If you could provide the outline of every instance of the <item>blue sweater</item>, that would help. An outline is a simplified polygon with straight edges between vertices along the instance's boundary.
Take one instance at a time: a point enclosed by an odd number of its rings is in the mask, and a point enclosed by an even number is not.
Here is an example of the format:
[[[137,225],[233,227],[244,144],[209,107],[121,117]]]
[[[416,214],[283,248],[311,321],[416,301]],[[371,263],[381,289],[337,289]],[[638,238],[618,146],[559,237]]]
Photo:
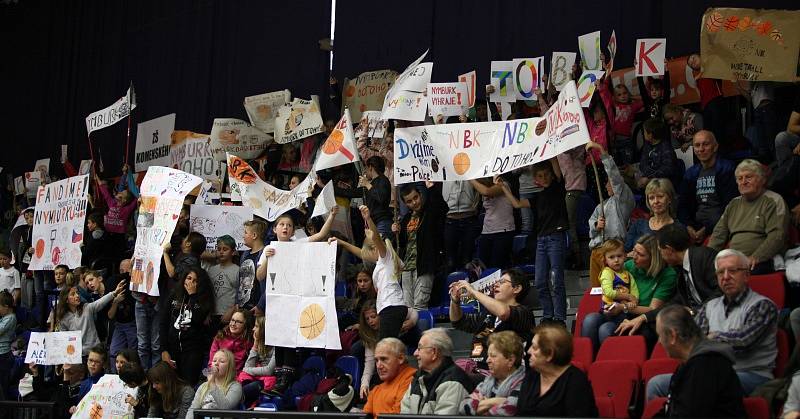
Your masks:
[[[713,190],[713,194],[718,204],[718,211],[710,211],[716,213],[711,220],[697,220],[699,206],[697,194],[697,184],[700,174],[703,169],[701,164],[696,164],[687,169],[678,190],[679,194],[678,219],[686,225],[696,228],[706,227],[706,233],[710,234],[729,202],[739,194],[735,179],[735,166],[733,162],[717,157],[713,167],[714,175],[714,184],[706,186]]]
[[[17,323],[15,314],[10,313],[0,318],[0,354],[4,354],[11,351],[11,344],[15,337],[15,332]]]

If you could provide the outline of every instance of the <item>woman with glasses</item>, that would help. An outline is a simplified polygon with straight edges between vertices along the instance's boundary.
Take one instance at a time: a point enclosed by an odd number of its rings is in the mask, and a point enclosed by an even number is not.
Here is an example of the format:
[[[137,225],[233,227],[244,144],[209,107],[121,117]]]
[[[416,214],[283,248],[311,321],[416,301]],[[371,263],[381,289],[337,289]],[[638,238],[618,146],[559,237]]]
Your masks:
[[[209,363],[208,368],[212,366],[213,357],[216,352],[225,349],[229,350],[234,356],[235,361],[234,363],[236,373],[242,371],[250,350],[253,346],[253,334],[249,332],[253,327],[253,317],[249,310],[239,309],[233,312],[229,325],[219,331],[212,342],[209,354]]]

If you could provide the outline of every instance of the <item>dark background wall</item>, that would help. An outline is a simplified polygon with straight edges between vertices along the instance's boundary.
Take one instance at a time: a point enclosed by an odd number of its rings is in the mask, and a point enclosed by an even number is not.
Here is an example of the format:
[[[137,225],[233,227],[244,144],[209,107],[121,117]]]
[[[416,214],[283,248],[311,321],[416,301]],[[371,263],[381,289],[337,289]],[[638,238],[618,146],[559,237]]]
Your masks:
[[[176,128],[208,133],[214,116],[247,119],[241,104],[244,96],[287,88],[296,96],[326,95],[329,56],[318,48],[318,40],[329,37],[330,0],[68,0],[19,0],[18,4],[0,5],[0,98],[0,120],[3,126],[0,165],[17,174],[31,170],[36,158],[52,157],[51,170],[58,172],[59,144],[69,144],[72,163],[88,157],[84,116],[112,104],[133,80],[139,99],[133,118],[132,149],[136,123],[172,112],[177,113]],[[701,14],[709,6],[776,8],[797,8],[797,0],[730,0],[719,2],[684,0],[607,0],[594,9],[577,0],[546,2],[527,0],[408,0],[394,1],[338,0],[336,15],[334,73],[340,80],[366,71],[387,68],[401,70],[430,47],[429,60],[434,61],[433,81],[450,81],[466,71],[477,70],[479,87],[487,83],[490,61],[527,56],[549,56],[552,51],[576,51],[577,35],[601,29],[603,47],[614,28],[618,34],[618,68],[632,65],[635,39],[645,37],[667,37],[667,56],[681,56],[697,50]],[[95,150],[100,149],[108,174],[116,174],[124,158],[126,121],[92,134]]]

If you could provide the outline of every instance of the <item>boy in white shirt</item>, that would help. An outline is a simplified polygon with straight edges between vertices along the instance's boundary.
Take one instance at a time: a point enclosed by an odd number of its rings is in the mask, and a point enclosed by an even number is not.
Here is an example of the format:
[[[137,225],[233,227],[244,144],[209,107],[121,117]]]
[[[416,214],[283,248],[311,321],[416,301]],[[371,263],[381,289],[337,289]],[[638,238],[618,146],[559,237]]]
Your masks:
[[[0,252],[0,291],[5,290],[12,294],[15,306],[19,304],[21,292],[21,280],[19,271],[10,264],[12,256],[8,250],[2,249]]]

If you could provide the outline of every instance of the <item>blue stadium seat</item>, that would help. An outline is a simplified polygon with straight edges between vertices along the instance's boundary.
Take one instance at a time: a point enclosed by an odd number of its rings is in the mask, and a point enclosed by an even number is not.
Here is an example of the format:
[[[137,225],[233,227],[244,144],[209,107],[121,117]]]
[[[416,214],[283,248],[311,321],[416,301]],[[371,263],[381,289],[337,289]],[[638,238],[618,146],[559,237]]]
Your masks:
[[[320,356],[311,356],[305,360],[302,367],[303,371],[309,370],[313,370],[317,372],[320,377],[325,377],[326,367],[325,360]]]
[[[335,284],[335,296],[338,297],[347,297],[347,285],[346,281],[336,281]]]
[[[432,328],[434,324],[434,320],[433,316],[429,310],[423,310],[418,312],[419,318],[418,317],[417,328],[422,332]]]
[[[528,234],[519,234],[514,236],[513,240],[512,249],[512,254],[517,255],[525,249],[527,242],[528,238]]]
[[[337,359],[335,365],[339,368],[344,372],[351,375],[352,379],[353,379],[352,384],[353,387],[356,392],[360,390],[360,383],[361,375],[359,363],[358,359],[352,356],[346,355],[348,356],[343,356]]]

